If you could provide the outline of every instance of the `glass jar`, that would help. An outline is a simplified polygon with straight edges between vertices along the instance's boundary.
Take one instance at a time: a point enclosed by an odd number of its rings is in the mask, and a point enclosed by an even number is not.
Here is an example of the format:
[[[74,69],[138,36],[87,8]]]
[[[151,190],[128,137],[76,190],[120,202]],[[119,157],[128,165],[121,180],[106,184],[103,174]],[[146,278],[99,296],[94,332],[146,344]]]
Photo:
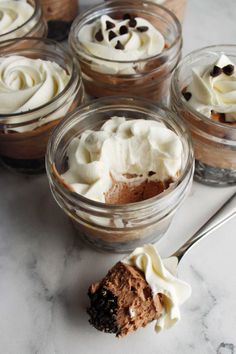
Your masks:
[[[99,99],[92,103],[88,103],[70,115],[56,128],[49,141],[46,157],[46,169],[52,194],[59,205],[70,218],[78,231],[79,236],[94,247],[117,252],[129,251],[140,245],[159,240],[167,230],[177,209],[188,193],[192,183],[193,173],[193,152],[190,138],[185,126],[177,116],[169,111],[159,108],[150,101],[133,97],[112,97]],[[80,136],[86,129],[97,130],[112,116],[123,116],[129,119],[150,119],[162,122],[179,136],[183,145],[182,167],[178,179],[174,182],[162,193],[146,200],[134,203],[120,205],[108,204],[94,201],[69,190],[60,177],[67,169],[67,149],[73,138]]]
[[[13,30],[7,33],[1,34],[0,32],[0,46],[1,50],[7,46],[7,45],[14,44],[14,42],[5,42],[11,39],[15,39],[20,38],[25,36],[30,37],[39,37],[37,38],[46,37],[47,35],[47,26],[46,22],[43,17],[41,5],[39,0],[27,0],[27,1],[34,9],[34,11],[31,17],[24,23],[20,26]],[[17,49],[16,46],[15,49]],[[19,41],[18,44],[19,46]]]
[[[45,171],[44,157],[49,136],[52,130],[66,114],[76,108],[83,101],[83,89],[81,77],[78,66],[75,63],[71,55],[65,51],[65,49],[53,41],[45,39],[27,38],[8,41],[14,42],[21,50],[12,50],[12,46],[9,44],[9,51],[5,51],[1,53],[0,57],[8,57],[14,55],[19,55],[27,58],[47,60],[55,62],[68,73],[70,74],[70,78],[64,89],[57,95],[47,103],[31,110],[23,111],[25,112],[1,114],[1,105],[0,108],[0,159],[4,165],[18,172],[31,173],[37,173]]]
[[[124,96],[135,95],[155,100],[157,102],[165,103],[169,92],[170,76],[181,57],[182,41],[181,25],[175,15],[165,8],[154,3],[137,0],[121,1],[113,0],[115,1],[107,1],[90,9],[86,12],[78,16],[73,23],[69,37],[69,43],[73,52],[80,64],[86,92],[93,97],[98,97],[120,95]],[[82,27],[97,20],[103,15],[108,15],[115,19],[120,19],[127,13],[136,17],[141,17],[147,20],[163,34],[165,41],[166,47],[160,54],[144,59],[125,61],[108,60],[91,54],[82,47],[78,35]],[[121,65],[125,65],[127,69],[125,74],[120,72]],[[111,71],[111,64],[118,69]]]
[[[188,86],[192,79],[192,68],[201,65],[212,66],[223,52],[228,56],[230,60],[236,64],[236,46],[232,45],[220,45],[207,47],[193,52],[186,56],[179,64],[172,77],[171,90],[171,97],[170,101],[171,109],[175,111],[179,117],[187,123],[192,136],[196,161],[195,164],[195,179],[200,182],[211,185],[219,186],[236,185],[236,125],[218,122],[208,118],[192,108],[190,104],[185,100],[182,94],[183,89]]]

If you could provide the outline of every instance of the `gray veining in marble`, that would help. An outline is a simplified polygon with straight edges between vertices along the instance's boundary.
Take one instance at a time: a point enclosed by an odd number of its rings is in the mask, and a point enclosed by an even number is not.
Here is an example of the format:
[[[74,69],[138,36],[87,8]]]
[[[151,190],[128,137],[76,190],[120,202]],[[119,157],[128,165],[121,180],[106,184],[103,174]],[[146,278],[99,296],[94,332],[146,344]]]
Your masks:
[[[68,220],[52,199],[45,176],[28,177],[11,174],[0,167],[0,183],[1,187],[0,210],[0,354],[134,354],[214,354],[236,354],[236,256],[236,219],[232,220],[202,242],[187,255],[180,265],[179,276],[191,284],[193,291],[192,297],[182,308],[182,321],[174,328],[158,335],[154,334],[153,325],[119,341],[112,336],[98,332],[89,325],[86,310],[88,303],[86,292],[90,282],[100,279],[106,272],[120,257],[112,254],[99,253],[82,244]],[[236,39],[236,0],[189,0],[184,27],[184,53],[201,46],[219,43],[234,43]],[[195,231],[232,193],[232,188],[215,189],[194,183],[191,194],[179,210],[167,234],[157,245],[163,257],[169,255]]]

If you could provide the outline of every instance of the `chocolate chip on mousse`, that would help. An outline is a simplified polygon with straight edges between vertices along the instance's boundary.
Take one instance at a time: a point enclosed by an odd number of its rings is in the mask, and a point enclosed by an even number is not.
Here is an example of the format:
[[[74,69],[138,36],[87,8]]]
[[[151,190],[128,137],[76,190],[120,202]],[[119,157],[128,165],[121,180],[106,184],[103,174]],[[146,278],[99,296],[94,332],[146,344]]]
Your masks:
[[[186,92],[183,91],[182,93],[184,97],[186,100],[187,101],[189,101],[191,99],[192,95],[190,92],[184,91]]]
[[[144,32],[148,31],[149,28],[146,26],[140,26],[136,28],[139,32]]]
[[[136,18],[131,18],[128,23],[129,27],[133,28],[136,27],[137,23],[138,22],[134,19]]]
[[[106,30],[107,30],[111,29],[115,27],[115,24],[114,23],[110,21],[106,21]]]
[[[211,72],[210,71],[210,75],[213,77],[215,77],[219,76],[222,72],[222,68],[219,67],[215,65],[214,66]]]
[[[124,25],[122,25],[119,29],[119,34],[122,35],[129,33],[128,32],[128,28]]]
[[[116,44],[115,49],[124,50],[124,47],[120,41],[118,40]]]
[[[114,31],[110,30],[112,31],[109,31],[108,38],[110,42],[113,38],[117,37],[117,35]]]
[[[95,38],[98,42],[102,42],[104,38],[102,33],[101,29],[95,34]]]
[[[222,69],[225,75],[230,76],[234,73],[234,65],[230,64],[227,65],[222,68]]]

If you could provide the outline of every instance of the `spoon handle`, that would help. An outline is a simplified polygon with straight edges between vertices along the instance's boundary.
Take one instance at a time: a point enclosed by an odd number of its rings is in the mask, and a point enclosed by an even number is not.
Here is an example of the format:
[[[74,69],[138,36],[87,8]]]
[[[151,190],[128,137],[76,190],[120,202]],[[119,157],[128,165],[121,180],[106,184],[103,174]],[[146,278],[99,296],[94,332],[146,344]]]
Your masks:
[[[190,248],[202,239],[218,228],[231,218],[236,215],[236,191],[218,210],[203,226],[201,226],[199,230],[188,240],[171,256],[173,256],[177,257],[179,263],[183,256],[187,253]]]

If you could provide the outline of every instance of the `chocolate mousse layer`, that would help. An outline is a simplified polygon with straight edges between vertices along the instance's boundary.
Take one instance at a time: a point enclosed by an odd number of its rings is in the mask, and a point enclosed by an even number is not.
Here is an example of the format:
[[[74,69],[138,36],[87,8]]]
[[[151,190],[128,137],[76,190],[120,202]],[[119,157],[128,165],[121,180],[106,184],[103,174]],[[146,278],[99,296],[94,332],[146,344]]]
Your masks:
[[[174,181],[170,177],[170,179],[163,181],[155,181],[145,180],[141,182],[131,182],[133,181],[127,182],[113,181],[113,185],[105,195],[105,199],[106,203],[111,204],[124,204],[133,203],[145,200],[153,197],[161,193],[168,188],[170,184]]]
[[[87,309],[90,316],[89,322],[98,330],[109,333],[113,333],[118,337],[123,337],[139,328],[144,327],[150,322],[160,317],[162,310],[161,296],[157,295],[153,297],[151,288],[146,281],[143,273],[135,267],[119,262],[118,262],[99,283],[95,283],[90,286],[88,293],[90,300],[90,307]]]

